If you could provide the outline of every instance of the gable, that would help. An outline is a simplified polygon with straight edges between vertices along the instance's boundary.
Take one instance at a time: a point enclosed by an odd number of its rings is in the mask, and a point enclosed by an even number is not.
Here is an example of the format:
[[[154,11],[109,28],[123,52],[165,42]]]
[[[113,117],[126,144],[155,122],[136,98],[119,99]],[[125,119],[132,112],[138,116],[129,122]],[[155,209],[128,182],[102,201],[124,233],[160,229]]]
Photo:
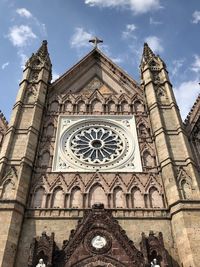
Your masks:
[[[107,95],[112,94],[120,95],[124,93],[130,96],[134,96],[136,94],[142,96],[142,90],[135,80],[129,77],[127,73],[122,70],[109,59],[101,52],[97,49],[94,49],[84,58],[72,68],[64,74],[50,86],[49,91],[49,97],[51,98],[54,94],[58,94],[62,96],[69,93],[77,95],[82,93],[88,95],[91,93],[91,90],[100,89],[100,92]]]
[[[76,230],[72,230],[69,239],[65,244],[63,248],[65,256],[65,267],[93,266],[97,265],[89,265],[94,262],[105,265],[123,267],[136,267],[143,266],[144,259],[142,253],[138,250],[134,246],[132,241],[128,238],[124,231],[118,223],[117,220],[112,217],[111,211],[105,210],[102,204],[95,204],[92,209],[87,211],[84,215],[82,220],[78,224]]]

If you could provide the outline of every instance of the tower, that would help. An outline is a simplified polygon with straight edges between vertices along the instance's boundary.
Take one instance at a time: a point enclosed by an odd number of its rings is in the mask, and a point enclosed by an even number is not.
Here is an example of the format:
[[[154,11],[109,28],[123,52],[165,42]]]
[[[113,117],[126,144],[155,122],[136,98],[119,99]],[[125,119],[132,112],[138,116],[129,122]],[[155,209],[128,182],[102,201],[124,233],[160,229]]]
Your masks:
[[[41,122],[46,96],[47,88],[51,78],[51,63],[48,54],[46,41],[44,41],[36,54],[33,54],[26,64],[15,105],[14,105],[10,122],[3,141],[3,146],[1,150],[0,163],[1,189],[1,207],[0,218],[2,227],[1,232],[1,238],[0,245],[1,249],[0,258],[0,266],[13,266],[16,259],[16,253],[18,246],[19,237],[21,230],[29,189],[34,163],[38,140],[40,132]]]
[[[167,71],[165,63],[145,43],[141,64],[141,85],[116,65],[96,47],[57,80],[51,83],[51,64],[45,40],[39,49],[27,62],[9,126],[4,138],[0,159],[0,180],[1,186],[0,205],[0,219],[2,223],[0,260],[3,267],[20,266],[35,267],[41,258],[47,266],[78,267],[78,266],[147,267],[155,257],[161,267],[198,266],[200,259],[197,245],[200,239],[199,176],[186,129],[182,122]]]

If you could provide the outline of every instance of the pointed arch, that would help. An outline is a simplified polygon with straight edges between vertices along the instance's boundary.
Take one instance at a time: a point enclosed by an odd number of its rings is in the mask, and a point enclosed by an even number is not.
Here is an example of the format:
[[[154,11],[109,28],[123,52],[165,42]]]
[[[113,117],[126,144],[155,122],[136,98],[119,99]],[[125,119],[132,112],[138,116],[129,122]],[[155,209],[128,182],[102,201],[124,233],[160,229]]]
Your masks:
[[[129,113],[130,111],[130,106],[126,100],[123,100],[121,103],[121,112],[125,113]]]
[[[119,186],[118,186],[114,188],[113,193],[113,206],[116,208],[125,208],[126,206],[126,201],[124,193],[121,187]]]
[[[53,192],[52,197],[52,208],[64,208],[64,193],[62,188],[60,187],[56,187]]]
[[[73,113],[73,105],[71,101],[69,100],[67,100],[64,104],[64,111],[68,113]]]
[[[40,186],[42,187],[38,187],[35,191],[33,196],[32,207],[33,208],[45,208],[45,191],[44,187]]]
[[[147,129],[147,126],[142,122],[138,125],[139,133],[140,137],[145,138],[150,136],[150,131],[149,126]]]
[[[80,100],[77,104],[77,113],[82,113],[82,114],[86,113],[86,105],[84,101],[82,100]]]
[[[164,207],[163,202],[163,198],[161,194],[159,193],[158,189],[154,186],[153,186],[149,189],[149,193],[150,203],[151,208],[162,208]]]
[[[112,100],[110,101],[109,101],[107,105],[108,105],[108,112],[111,113],[115,113],[116,111],[116,105],[114,101]]]
[[[132,188],[131,193],[131,203],[133,208],[145,208],[145,205],[144,196],[141,192],[139,188],[136,186]]]
[[[94,99],[91,103],[91,112],[96,113],[102,113],[103,111],[103,106],[101,101],[96,98],[97,99]]]
[[[75,187],[71,190],[70,203],[70,208],[82,208],[83,206],[83,196],[80,188],[79,187]]]
[[[192,187],[189,181],[185,179],[184,178],[181,182],[182,196],[184,199],[191,199],[192,197]]]
[[[14,198],[15,190],[15,185],[14,181],[11,180],[13,179],[8,179],[3,183],[2,198],[5,199],[12,199]]]
[[[54,113],[58,112],[59,106],[59,102],[57,100],[53,100],[55,101],[52,101],[49,107],[50,112],[54,112],[52,113],[56,112]]]
[[[136,100],[134,103],[134,108],[136,113],[143,113],[144,111],[144,105],[142,101],[140,100]]]
[[[98,184],[93,185],[90,190],[89,193],[89,207],[92,207],[93,204],[98,203],[103,203],[106,208],[108,205],[107,201],[107,197],[103,188],[100,184],[96,183]]]
[[[155,157],[152,155],[151,154],[149,151],[150,150],[145,149],[142,155],[142,156],[144,167],[151,168],[155,167]]]

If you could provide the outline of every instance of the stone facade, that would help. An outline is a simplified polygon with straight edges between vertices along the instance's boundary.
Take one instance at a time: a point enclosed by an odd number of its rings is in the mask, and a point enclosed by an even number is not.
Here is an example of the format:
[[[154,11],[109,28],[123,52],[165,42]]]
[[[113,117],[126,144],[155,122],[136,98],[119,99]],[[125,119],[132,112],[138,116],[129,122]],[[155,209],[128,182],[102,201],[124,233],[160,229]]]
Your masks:
[[[96,47],[79,62],[57,80],[51,83],[51,63],[47,48],[47,42],[44,41],[38,51],[27,61],[9,126],[4,123],[2,138],[3,142],[0,158],[0,219],[1,223],[0,256],[0,264],[4,267],[35,267],[41,257],[47,266],[91,266],[148,267],[155,256],[161,267],[198,267],[200,260],[200,250],[197,245],[200,241],[200,219],[199,134],[200,102],[198,98],[185,124],[182,122],[165,65],[162,59],[154,54],[145,43],[141,64],[141,86],[118,67]]]

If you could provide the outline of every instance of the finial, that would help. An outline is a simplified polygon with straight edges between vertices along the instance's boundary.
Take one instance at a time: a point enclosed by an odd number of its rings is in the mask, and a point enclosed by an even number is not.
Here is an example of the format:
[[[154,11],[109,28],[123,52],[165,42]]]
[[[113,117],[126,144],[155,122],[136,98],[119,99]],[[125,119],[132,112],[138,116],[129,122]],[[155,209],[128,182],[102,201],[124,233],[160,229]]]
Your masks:
[[[89,40],[89,42],[93,43],[95,48],[97,48],[97,47],[99,43],[103,43],[103,40],[102,40],[95,36],[94,38]]]

